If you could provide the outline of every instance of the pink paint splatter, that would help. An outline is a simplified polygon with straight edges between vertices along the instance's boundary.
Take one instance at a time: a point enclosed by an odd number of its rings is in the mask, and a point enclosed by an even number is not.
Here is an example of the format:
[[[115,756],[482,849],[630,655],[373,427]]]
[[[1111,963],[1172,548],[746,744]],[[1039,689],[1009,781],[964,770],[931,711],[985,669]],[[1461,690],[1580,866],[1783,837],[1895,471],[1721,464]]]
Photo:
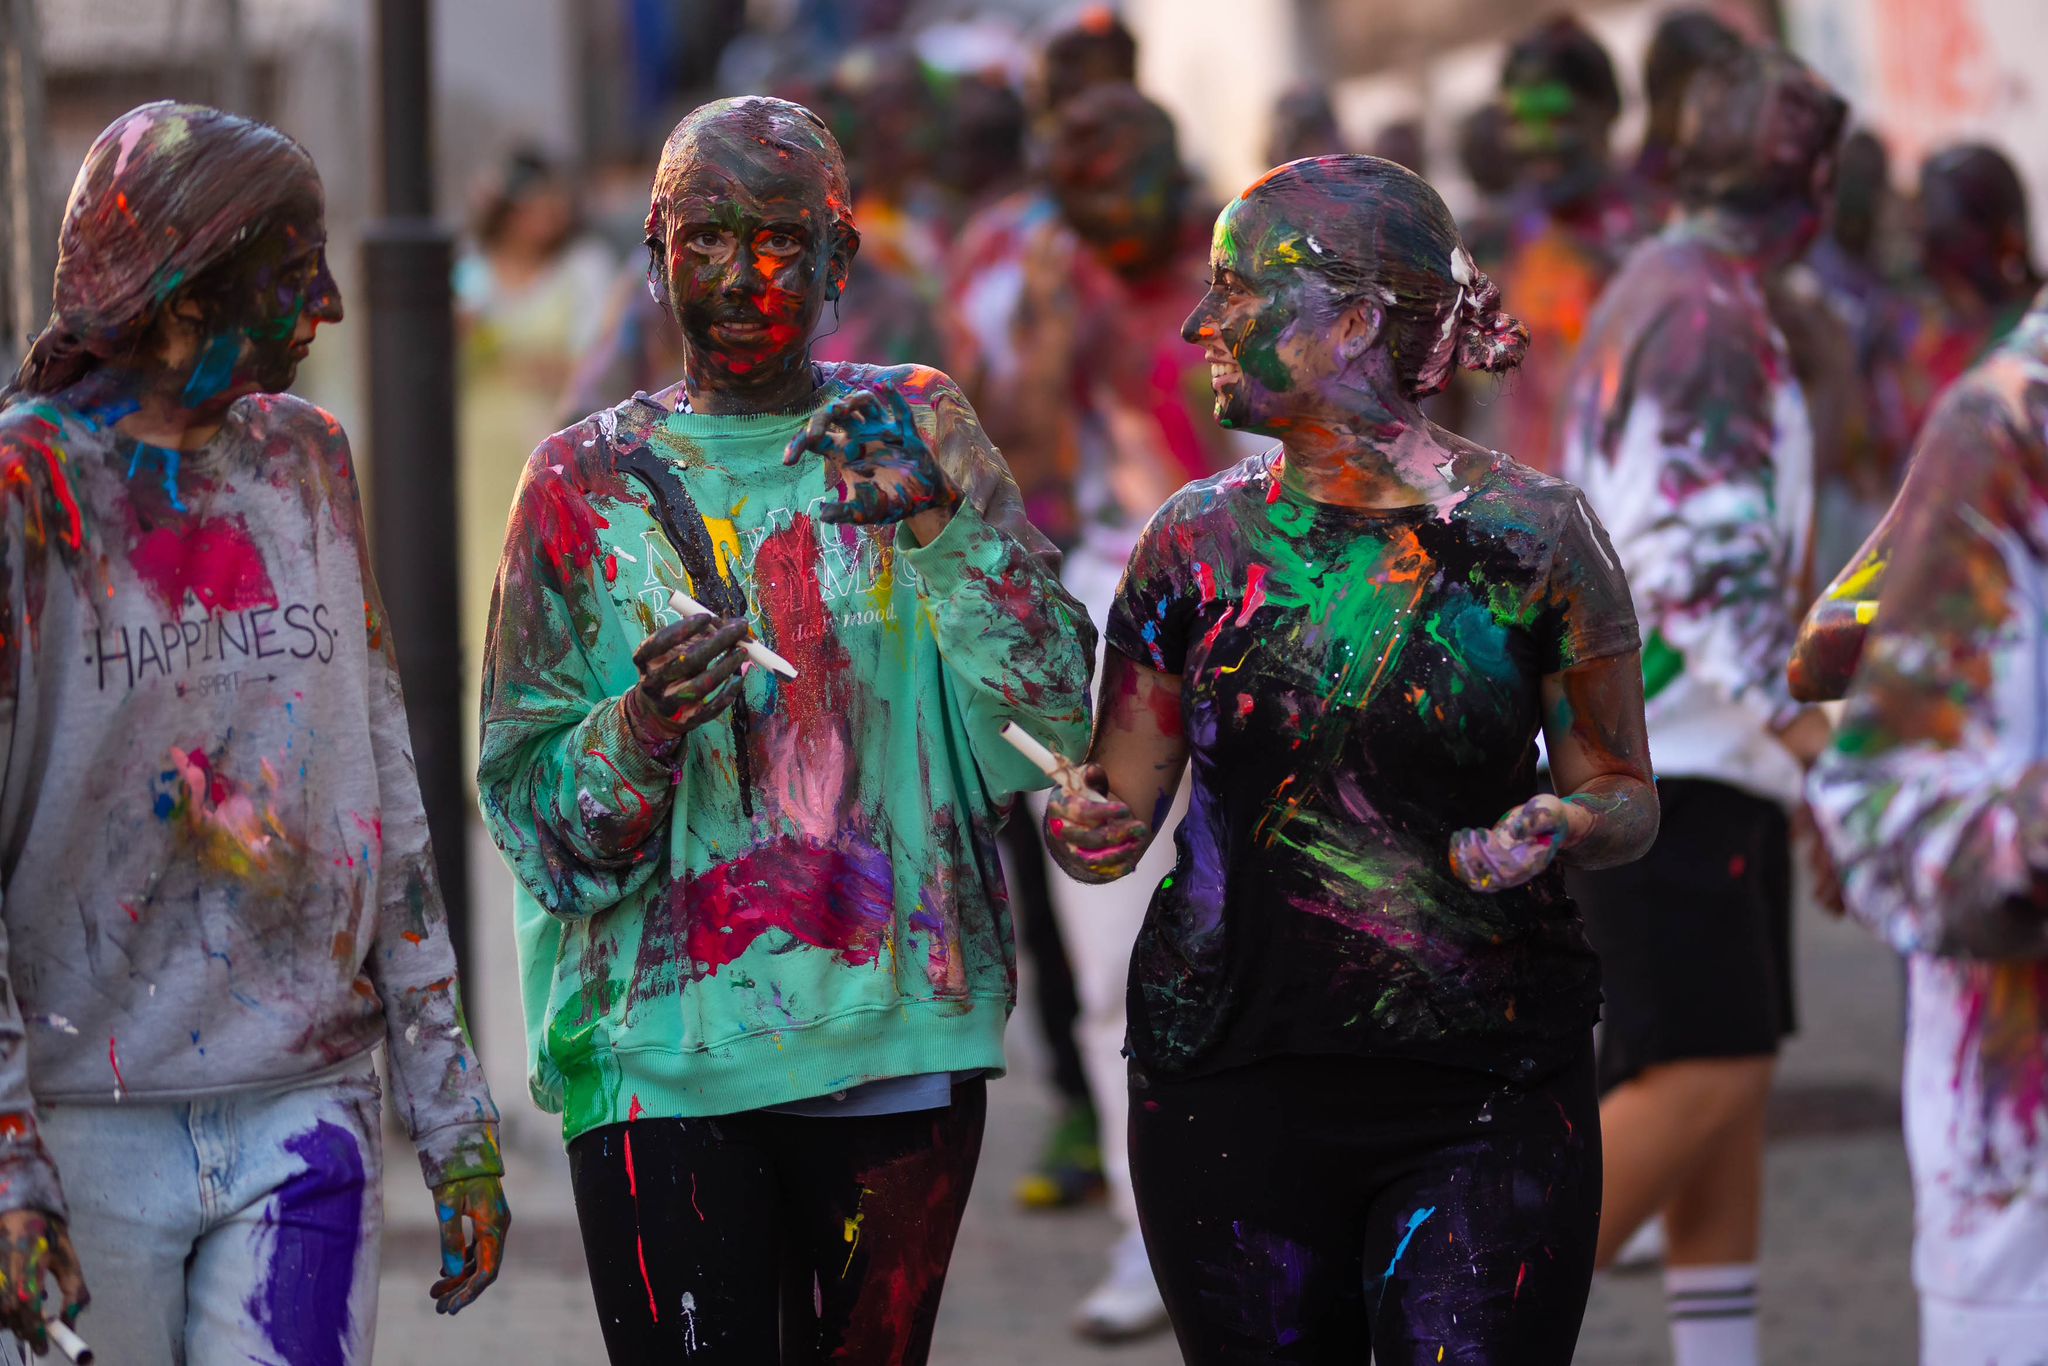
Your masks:
[[[1524,1261],[1519,1267],[1512,1298],[1515,1302],[1519,1300],[1519,1295],[1525,1281],[1529,1267]]]
[[[1243,627],[1249,625],[1252,617],[1267,599],[1263,586],[1268,574],[1267,566],[1253,564],[1248,568],[1245,596],[1235,621],[1236,626]]]
[[[172,613],[183,611],[188,596],[209,611],[232,612],[278,604],[278,600],[260,553],[242,517],[234,516],[205,520],[182,530],[161,525],[140,535],[130,555],[131,564],[157,601]]]

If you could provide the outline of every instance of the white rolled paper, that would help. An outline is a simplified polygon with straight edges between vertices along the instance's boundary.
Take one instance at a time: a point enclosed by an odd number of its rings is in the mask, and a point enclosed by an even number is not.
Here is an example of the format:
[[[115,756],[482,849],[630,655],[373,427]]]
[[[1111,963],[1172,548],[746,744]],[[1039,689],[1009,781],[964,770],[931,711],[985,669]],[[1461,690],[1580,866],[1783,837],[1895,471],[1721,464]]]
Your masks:
[[[76,1366],[91,1366],[95,1359],[94,1354],[90,1346],[59,1318],[47,1320],[47,1332],[52,1343]]]
[[[798,676],[798,670],[783,657],[750,636],[742,641],[740,647],[753,662],[779,675],[792,679]],[[703,615],[715,615],[712,611],[678,588],[672,591],[670,602],[672,607],[685,618]]]
[[[1056,754],[1013,722],[1007,722],[1000,732],[1002,738],[1028,759],[1065,792],[1071,794],[1081,792],[1083,785],[1078,770],[1069,762]]]

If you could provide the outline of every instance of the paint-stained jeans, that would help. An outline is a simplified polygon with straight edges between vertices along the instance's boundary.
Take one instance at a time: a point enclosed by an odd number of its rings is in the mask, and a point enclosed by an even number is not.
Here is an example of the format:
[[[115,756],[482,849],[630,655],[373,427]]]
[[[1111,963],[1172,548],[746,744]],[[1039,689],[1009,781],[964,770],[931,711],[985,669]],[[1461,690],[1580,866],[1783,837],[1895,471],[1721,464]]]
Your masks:
[[[890,1115],[817,1117],[761,1112],[705,1119],[645,1118],[590,1130],[570,1143],[571,1180],[605,1347],[613,1364],[686,1363],[691,1366],[805,1366],[828,1362],[870,1366],[920,1366],[927,1361],[943,1284],[979,1155],[986,1112],[986,1082],[956,1082],[948,1108]]]
[[[44,1106],[39,1115],[44,1138],[58,1166],[72,1214],[71,1229],[93,1300],[78,1326],[102,1366],[246,1366],[252,1362],[313,1366],[365,1366],[372,1358],[381,1211],[380,1082],[367,1058],[358,1067],[304,1086],[183,1103]]]
[[[1411,1062],[1349,1057],[1281,1057],[1190,1080],[1148,1081],[1133,1069],[1130,1128],[1133,1176],[1146,1245],[1185,1359],[1192,1366],[1374,1361],[1375,1366],[1570,1366],[1591,1280],[1603,1175],[1591,1040],[1581,1061],[1530,1087],[1511,1087],[1487,1076]]]

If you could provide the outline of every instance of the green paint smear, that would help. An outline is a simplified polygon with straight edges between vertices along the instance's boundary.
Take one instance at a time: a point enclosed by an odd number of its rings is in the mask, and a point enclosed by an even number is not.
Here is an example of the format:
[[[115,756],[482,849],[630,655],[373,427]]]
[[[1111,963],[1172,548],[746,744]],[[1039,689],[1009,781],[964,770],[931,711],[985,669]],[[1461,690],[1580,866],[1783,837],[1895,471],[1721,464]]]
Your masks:
[[[1660,632],[1653,630],[1642,651],[1642,664],[1644,675],[1646,699],[1653,698],[1676,680],[1684,671],[1684,655],[1661,636]]]

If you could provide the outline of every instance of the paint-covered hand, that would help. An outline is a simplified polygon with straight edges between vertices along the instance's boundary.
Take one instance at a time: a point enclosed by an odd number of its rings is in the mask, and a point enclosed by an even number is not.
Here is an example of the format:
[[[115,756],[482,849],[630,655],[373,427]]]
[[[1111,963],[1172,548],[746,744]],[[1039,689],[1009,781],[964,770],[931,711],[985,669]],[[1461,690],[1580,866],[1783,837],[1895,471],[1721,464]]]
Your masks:
[[[661,628],[648,637],[634,654],[641,679],[626,698],[629,719],[640,739],[652,747],[666,745],[726,711],[739,697],[738,676],[746,657],[740,647],[750,628],[744,620],[724,620],[711,615],[697,615]]]
[[[1091,763],[1080,770],[1083,782],[1078,791],[1056,790],[1048,805],[1044,826],[1047,848],[1061,868],[1078,881],[1102,884],[1125,876],[1134,870],[1151,841],[1151,828],[1110,791],[1103,767]]]
[[[440,1231],[442,1275],[430,1288],[429,1295],[435,1300],[437,1313],[455,1314],[478,1298],[498,1278],[505,1238],[512,1218],[498,1176],[479,1176],[445,1183],[432,1189]]]
[[[45,1320],[44,1297],[53,1287],[61,1298],[60,1316],[67,1325],[75,1324],[90,1300],[77,1255],[63,1220],[38,1210],[22,1209],[0,1213],[0,1327],[31,1347],[38,1356],[46,1354],[49,1344]]]
[[[827,504],[819,514],[826,522],[871,525],[896,523],[929,512],[951,514],[962,498],[917,427],[910,405],[896,389],[856,391],[815,413],[786,449],[784,465],[795,465],[813,450],[826,460],[828,477],[839,490],[840,502]]]
[[[1571,806],[1554,795],[1541,794],[1514,808],[1488,829],[1463,829],[1452,836],[1449,859],[1454,872],[1467,886],[1482,892],[1498,892],[1525,884],[1548,868],[1572,836]]]

